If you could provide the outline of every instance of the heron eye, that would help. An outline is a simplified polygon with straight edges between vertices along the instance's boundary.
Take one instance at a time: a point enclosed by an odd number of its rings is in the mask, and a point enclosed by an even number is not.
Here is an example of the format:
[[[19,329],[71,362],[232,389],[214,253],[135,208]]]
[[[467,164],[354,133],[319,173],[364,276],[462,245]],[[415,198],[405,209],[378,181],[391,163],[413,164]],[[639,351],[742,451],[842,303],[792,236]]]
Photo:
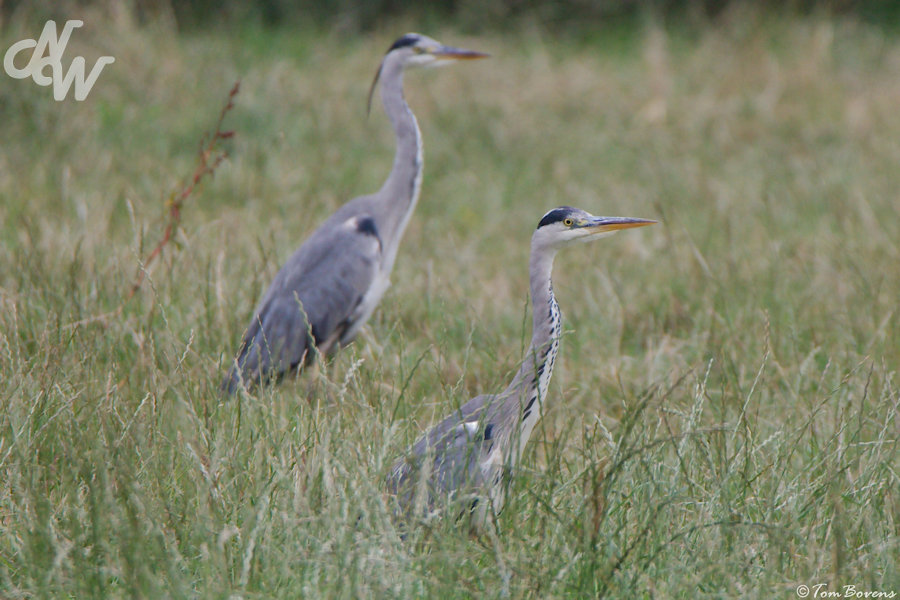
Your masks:
[[[573,220],[570,218],[566,218],[565,220],[564,218],[563,224],[567,227],[571,227],[573,224]]]

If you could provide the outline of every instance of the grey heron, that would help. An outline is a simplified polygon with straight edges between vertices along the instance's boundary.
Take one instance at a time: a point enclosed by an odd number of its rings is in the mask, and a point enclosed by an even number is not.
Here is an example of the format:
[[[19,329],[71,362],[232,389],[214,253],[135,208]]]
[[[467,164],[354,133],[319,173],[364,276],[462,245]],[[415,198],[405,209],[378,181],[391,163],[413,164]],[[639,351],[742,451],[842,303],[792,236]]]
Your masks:
[[[396,152],[391,172],[380,189],[373,194],[358,197],[343,205],[315,230],[284,264],[259,303],[244,335],[237,354],[222,384],[223,390],[232,394],[242,383],[248,386],[282,377],[314,361],[317,355],[327,355],[352,341],[369,318],[388,287],[400,240],[419,198],[423,164],[422,142],[417,122],[403,95],[403,72],[406,67],[438,65],[457,60],[484,58],[487,54],[446,46],[424,35],[409,33],[396,40],[383,58],[369,93],[369,103],[380,79],[382,104],[395,132]]]
[[[518,464],[530,436],[542,413],[558,349],[561,330],[560,312],[553,292],[551,276],[554,257],[560,248],[574,243],[591,241],[622,229],[651,225],[657,221],[632,218],[594,216],[580,209],[562,206],[545,213],[532,237],[529,267],[533,323],[531,343],[520,368],[506,389],[498,394],[480,395],[467,402],[425,433],[412,447],[406,456],[396,462],[388,476],[388,488],[394,494],[406,516],[426,516],[437,512],[448,503],[458,502],[464,511],[470,510],[474,528],[481,529],[488,515],[498,513],[504,504],[506,486],[503,476]]]

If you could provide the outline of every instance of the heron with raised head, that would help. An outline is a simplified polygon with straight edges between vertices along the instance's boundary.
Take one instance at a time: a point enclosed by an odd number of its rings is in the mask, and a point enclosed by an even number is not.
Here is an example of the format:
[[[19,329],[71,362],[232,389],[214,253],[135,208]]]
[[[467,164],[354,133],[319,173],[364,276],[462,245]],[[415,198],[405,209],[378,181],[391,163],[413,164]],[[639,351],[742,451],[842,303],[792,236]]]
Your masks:
[[[328,218],[294,253],[282,267],[259,303],[242,339],[238,353],[221,385],[230,394],[241,387],[279,379],[314,361],[317,355],[327,355],[352,341],[369,318],[388,287],[400,240],[418,200],[422,178],[423,154],[420,130],[403,94],[403,72],[407,67],[442,65],[458,60],[484,58],[487,54],[446,46],[424,35],[409,33],[396,40],[383,58],[369,92],[369,105],[377,83],[381,81],[381,99],[396,136],[396,152],[391,172],[378,192],[350,200]]]
[[[498,394],[480,395],[470,400],[425,433],[412,447],[406,456],[395,463],[388,477],[388,486],[407,517],[426,517],[437,513],[449,504],[471,513],[472,525],[479,530],[487,517],[499,513],[504,503],[507,477],[503,477],[518,465],[530,436],[542,413],[558,349],[561,332],[560,311],[553,292],[551,277],[553,261],[558,250],[573,243],[592,241],[620,230],[650,225],[657,222],[645,219],[595,216],[577,208],[561,207],[545,213],[532,237],[529,267],[533,322],[531,343],[520,368],[506,389]]]

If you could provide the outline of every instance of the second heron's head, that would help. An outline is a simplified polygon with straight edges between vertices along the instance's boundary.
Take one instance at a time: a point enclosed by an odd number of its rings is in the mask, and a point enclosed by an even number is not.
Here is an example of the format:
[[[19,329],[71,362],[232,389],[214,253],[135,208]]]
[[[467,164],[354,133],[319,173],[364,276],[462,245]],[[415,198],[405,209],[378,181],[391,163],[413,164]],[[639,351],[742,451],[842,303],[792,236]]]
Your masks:
[[[445,65],[460,60],[471,60],[489,57],[488,54],[456,47],[446,46],[435,40],[424,35],[416,33],[407,33],[396,40],[388,50],[373,80],[369,95],[369,102],[371,106],[371,98],[378,81],[389,61],[403,69],[414,66],[421,66],[428,67]]]
[[[655,224],[657,221],[637,218],[595,216],[581,209],[566,206],[553,209],[543,216],[534,234],[533,243],[546,248],[559,248],[579,242],[591,241],[623,229],[639,227]]]
[[[415,66],[437,66],[460,60],[468,60],[486,58],[488,54],[450,46],[446,46],[431,38],[417,33],[408,33],[397,39],[390,47],[385,57],[396,55],[401,61],[404,67]]]

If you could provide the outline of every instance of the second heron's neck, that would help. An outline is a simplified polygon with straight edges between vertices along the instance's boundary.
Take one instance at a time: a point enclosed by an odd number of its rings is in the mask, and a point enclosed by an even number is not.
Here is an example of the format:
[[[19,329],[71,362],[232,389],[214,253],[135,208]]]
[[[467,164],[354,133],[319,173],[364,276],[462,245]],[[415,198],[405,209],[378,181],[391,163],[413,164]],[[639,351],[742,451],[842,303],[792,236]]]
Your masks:
[[[404,98],[403,89],[403,70],[400,64],[387,61],[383,66],[381,89],[381,95],[384,108],[390,120],[396,136],[396,152],[391,173],[383,185],[381,191],[385,204],[381,207],[382,211],[379,226],[386,244],[385,261],[388,267],[392,266],[400,240],[418,200],[422,178],[423,156],[421,136],[416,119]]]

